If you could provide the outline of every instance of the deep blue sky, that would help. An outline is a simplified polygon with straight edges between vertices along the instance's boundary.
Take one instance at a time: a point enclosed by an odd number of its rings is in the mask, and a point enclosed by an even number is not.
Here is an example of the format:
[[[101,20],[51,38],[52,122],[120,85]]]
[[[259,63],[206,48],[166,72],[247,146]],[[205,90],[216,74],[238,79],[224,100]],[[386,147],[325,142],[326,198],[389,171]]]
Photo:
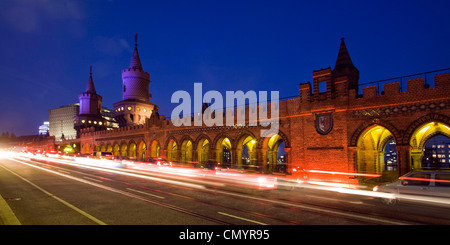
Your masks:
[[[121,100],[121,70],[128,67],[134,43],[134,34],[139,33],[139,51],[144,70],[151,74],[150,92],[154,95],[151,101],[160,107],[160,114],[168,116],[176,105],[170,103],[171,94],[178,90],[193,91],[193,82],[203,82],[203,90],[218,90],[222,92],[229,90],[280,91],[280,97],[298,95],[298,84],[312,80],[312,71],[335,65],[341,37],[345,37],[345,41],[353,62],[360,72],[360,83],[450,67],[450,1],[336,1],[169,1],[118,1],[32,0],[0,0],[0,78],[1,84],[0,109],[0,132],[8,131],[20,135],[37,134],[38,126],[48,119],[48,109],[78,102],[78,94],[84,91],[89,77],[89,66],[93,64],[93,77],[97,91],[103,98],[103,106],[111,108],[113,103]]]

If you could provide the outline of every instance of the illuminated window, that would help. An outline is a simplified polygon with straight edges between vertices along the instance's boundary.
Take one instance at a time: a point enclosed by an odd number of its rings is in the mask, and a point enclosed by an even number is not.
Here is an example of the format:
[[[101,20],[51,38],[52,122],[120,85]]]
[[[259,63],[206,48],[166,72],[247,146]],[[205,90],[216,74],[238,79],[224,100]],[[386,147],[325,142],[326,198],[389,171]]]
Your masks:
[[[140,107],[137,107],[137,111],[140,111]]]
[[[121,107],[121,110],[124,110],[124,107]]]
[[[97,124],[97,121],[94,121],[94,124]]]
[[[85,120],[80,121],[83,123],[85,123]]]
[[[129,106],[127,108],[130,112],[132,108]]]
[[[102,125],[104,123],[100,122],[99,121],[99,125]]]
[[[90,119],[88,122],[89,124],[93,122],[91,121]]]
[[[147,112],[147,109],[144,109],[144,112]]]

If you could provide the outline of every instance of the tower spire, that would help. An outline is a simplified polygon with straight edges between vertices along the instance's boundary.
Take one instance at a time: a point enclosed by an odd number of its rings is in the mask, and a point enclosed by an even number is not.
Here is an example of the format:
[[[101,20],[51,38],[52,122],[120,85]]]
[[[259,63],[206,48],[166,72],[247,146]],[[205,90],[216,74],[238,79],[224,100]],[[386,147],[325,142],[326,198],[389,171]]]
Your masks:
[[[137,47],[137,41],[138,35],[136,32],[135,37],[135,47]]]
[[[348,51],[344,41],[344,38],[342,37],[339,51],[335,66],[335,69],[339,69],[347,67],[354,67]]]
[[[332,72],[335,79],[346,79],[348,84],[348,89],[354,89],[358,90],[359,72],[357,68],[354,65],[351,59],[345,43],[343,38],[341,38],[341,40],[340,47],[335,66]]]
[[[92,75],[92,64],[90,67],[90,75],[88,80],[88,84],[85,91],[87,93],[91,93],[96,94],[95,86],[94,85]]]
[[[137,40],[138,34],[135,34],[135,47],[132,58],[130,64],[130,68],[136,69],[140,69],[143,70],[141,62],[139,56],[137,46]]]

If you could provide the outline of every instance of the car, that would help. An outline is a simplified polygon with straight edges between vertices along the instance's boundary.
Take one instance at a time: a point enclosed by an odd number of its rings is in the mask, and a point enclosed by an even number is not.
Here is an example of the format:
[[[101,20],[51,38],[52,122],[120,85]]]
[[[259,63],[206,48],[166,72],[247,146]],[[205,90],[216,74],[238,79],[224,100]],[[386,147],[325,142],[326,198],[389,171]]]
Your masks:
[[[97,151],[99,152],[94,152],[93,157],[94,158],[102,159],[113,160],[115,159],[113,154],[110,152],[103,152]]]
[[[378,192],[382,192],[396,194],[400,194],[415,195],[436,197],[445,198],[450,198],[450,171],[444,170],[421,170],[410,172],[398,178],[398,180],[391,183],[383,184],[378,185],[373,188],[373,191]],[[399,198],[382,198],[381,201],[386,204],[393,204],[397,202]]]
[[[151,158],[147,158],[143,161],[146,162],[158,165],[168,166],[172,166],[172,162],[166,160],[166,159],[158,157],[159,158],[149,157]]]

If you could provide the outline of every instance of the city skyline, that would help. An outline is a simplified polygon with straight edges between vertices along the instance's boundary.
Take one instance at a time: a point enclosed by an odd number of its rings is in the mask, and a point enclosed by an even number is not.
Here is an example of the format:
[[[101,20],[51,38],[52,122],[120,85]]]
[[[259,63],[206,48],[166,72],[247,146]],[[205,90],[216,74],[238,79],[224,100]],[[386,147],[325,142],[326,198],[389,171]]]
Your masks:
[[[335,64],[340,37],[344,37],[352,59],[360,71],[360,83],[450,67],[450,49],[447,44],[450,38],[449,19],[445,13],[449,3],[444,1],[430,3],[416,2],[377,3],[372,5],[355,2],[336,3],[332,2],[323,3],[287,2],[273,4],[266,2],[197,2],[193,4],[182,3],[148,2],[131,5],[124,1],[93,2],[81,1],[24,1],[5,1],[0,28],[5,37],[1,42],[2,56],[0,65],[4,95],[0,101],[3,108],[0,131],[12,133],[18,136],[34,134],[41,123],[48,120],[48,110],[77,102],[78,94],[84,91],[89,74],[89,66],[93,65],[93,75],[98,93],[104,98],[103,105],[108,108],[121,99],[121,71],[128,66],[133,49],[133,35],[139,32],[139,50],[144,69],[151,74],[150,92],[153,96],[151,101],[159,106],[160,114],[168,116],[175,105],[170,103],[170,95],[178,90],[191,91],[195,82],[203,82],[206,90],[244,90],[280,90],[280,98],[298,95],[298,84],[312,80],[311,71]]]

